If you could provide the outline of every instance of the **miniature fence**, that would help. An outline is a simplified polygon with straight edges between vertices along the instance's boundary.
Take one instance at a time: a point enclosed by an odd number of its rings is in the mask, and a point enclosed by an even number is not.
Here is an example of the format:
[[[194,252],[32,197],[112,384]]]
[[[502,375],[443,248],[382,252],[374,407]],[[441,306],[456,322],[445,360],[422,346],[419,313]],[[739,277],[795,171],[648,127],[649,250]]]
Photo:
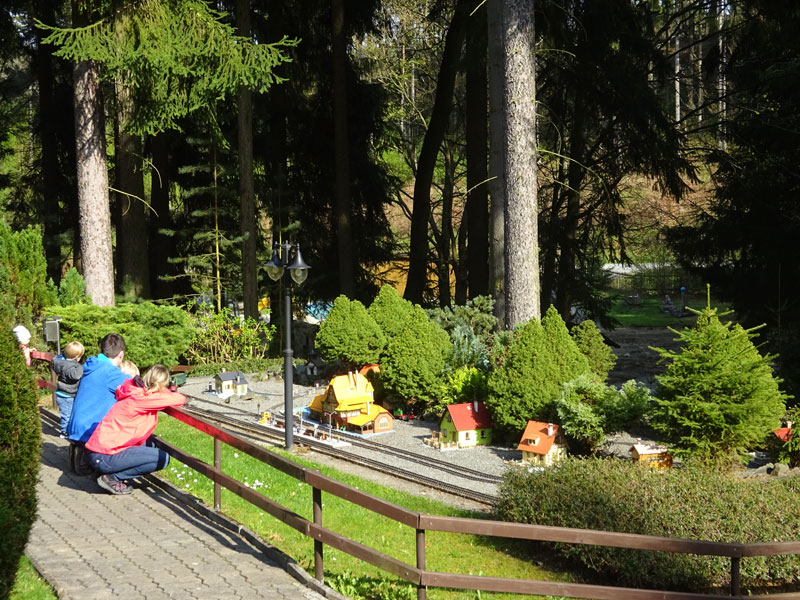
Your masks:
[[[595,545],[622,548],[726,557],[731,558],[730,597],[741,598],[740,561],[746,557],[800,554],[800,541],[755,543],[721,543],[640,535],[428,515],[410,510],[341,483],[219,429],[210,423],[176,408],[167,408],[167,414],[214,438],[214,465],[210,465],[157,437],[156,444],[187,465],[214,481],[214,510],[221,511],[221,487],[225,488],[314,540],[314,577],[322,583],[324,571],[323,555],[325,544],[417,585],[417,600],[426,600],[428,586],[524,594],[551,595],[603,600],[682,600],[719,599],[719,595],[674,592],[595,585],[527,580],[426,571],[426,531],[435,531],[541,541]],[[412,566],[326,528],[322,524],[322,495],[324,491],[416,530],[416,564]],[[304,518],[222,472],[221,455],[223,442],[312,487],[313,521]],[[778,593],[765,596],[747,596],[747,598],[799,598],[797,593]]]

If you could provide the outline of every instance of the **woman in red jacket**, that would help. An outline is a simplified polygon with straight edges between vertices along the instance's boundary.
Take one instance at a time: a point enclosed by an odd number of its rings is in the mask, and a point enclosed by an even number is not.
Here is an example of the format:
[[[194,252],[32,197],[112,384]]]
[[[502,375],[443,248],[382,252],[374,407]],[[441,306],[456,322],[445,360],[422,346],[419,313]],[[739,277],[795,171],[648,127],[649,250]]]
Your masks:
[[[158,411],[170,406],[181,406],[187,401],[184,395],[168,390],[169,371],[164,365],[154,365],[143,376],[125,381],[116,391],[117,401],[99,424],[86,444],[92,466],[101,474],[97,481],[100,486],[114,495],[130,494],[133,488],[124,481],[165,468],[169,462],[169,454],[162,450],[145,444],[158,422]]]

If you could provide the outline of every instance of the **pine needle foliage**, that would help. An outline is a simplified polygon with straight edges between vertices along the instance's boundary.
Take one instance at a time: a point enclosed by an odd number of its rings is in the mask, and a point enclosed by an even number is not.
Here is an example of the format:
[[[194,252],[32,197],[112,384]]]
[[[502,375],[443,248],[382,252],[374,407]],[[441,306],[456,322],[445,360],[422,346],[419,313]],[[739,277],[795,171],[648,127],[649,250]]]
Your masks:
[[[214,10],[203,0],[138,0],[105,11],[106,17],[85,27],[59,28],[37,21],[37,26],[51,33],[42,41],[59,47],[55,55],[74,61],[94,60],[103,65],[106,78],[123,80],[133,93],[136,107],[130,129],[139,134],[151,134],[167,129],[180,129],[178,119],[224,99],[241,85],[260,92],[284,80],[273,72],[281,64],[290,60],[284,51],[300,42],[285,37],[274,43],[254,43],[251,39],[235,35],[235,29],[224,21],[224,13]]]
[[[341,360],[349,370],[355,370],[364,365],[378,362],[386,343],[382,330],[361,302],[357,300],[350,301],[344,294],[335,299],[332,309],[321,324],[314,343],[325,361]]]
[[[600,331],[592,320],[586,319],[572,329],[571,334],[576,344],[581,352],[588,360],[592,370],[597,376],[603,380],[607,378],[609,372],[614,368],[617,358],[605,342]]]
[[[656,403],[652,416],[653,429],[668,436],[678,452],[711,461],[743,455],[752,445],[762,441],[770,430],[779,426],[788,396],[778,388],[781,380],[773,375],[772,355],[761,355],[752,340],[757,337],[756,328],[744,329],[741,325],[721,322],[716,309],[706,308],[698,312],[696,326],[679,331],[673,330],[684,344],[680,351],[652,348],[670,363],[664,374],[656,377],[658,385]]]
[[[489,379],[489,394],[486,404],[492,414],[494,425],[514,437],[524,429],[528,420],[557,421],[556,400],[561,395],[563,384],[591,370],[588,360],[580,351],[570,335],[563,320],[552,305],[541,321],[532,320],[523,326],[509,349],[507,358],[502,365],[494,370]]]

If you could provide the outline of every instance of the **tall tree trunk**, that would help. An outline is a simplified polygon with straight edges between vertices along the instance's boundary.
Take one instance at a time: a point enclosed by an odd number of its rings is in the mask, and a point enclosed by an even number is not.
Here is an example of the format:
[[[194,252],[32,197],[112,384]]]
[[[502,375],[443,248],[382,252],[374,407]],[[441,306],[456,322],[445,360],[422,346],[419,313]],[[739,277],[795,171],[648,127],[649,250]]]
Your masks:
[[[504,224],[505,202],[505,180],[506,172],[504,147],[506,136],[506,123],[504,113],[505,82],[504,65],[505,33],[503,15],[503,0],[487,0],[487,31],[488,35],[487,54],[489,84],[490,160],[489,186],[490,200],[489,235],[489,293],[495,299],[494,312],[498,324],[505,324],[505,280],[504,265],[505,233]]]
[[[450,279],[450,247],[452,235],[452,214],[454,187],[454,179],[452,159],[449,152],[445,149],[444,156],[444,179],[442,193],[442,205],[441,232],[438,242],[438,275],[439,303],[440,307],[450,306],[452,301]]]
[[[105,135],[103,121],[103,103],[98,64],[92,61],[80,61],[74,66],[75,123],[79,216],[83,276],[86,282],[86,292],[97,306],[110,306],[114,304],[114,279],[111,220],[109,203]]]
[[[239,86],[237,94],[237,134],[241,232],[243,236],[242,247],[242,280],[244,316],[258,318],[258,275],[256,257],[257,235],[253,166],[253,130],[252,91],[244,86]],[[250,0],[236,0],[236,20],[238,35],[249,39],[251,35]]]
[[[414,189],[410,236],[409,269],[404,298],[416,303],[422,303],[424,292],[427,286],[428,254],[429,254],[428,223],[431,213],[431,187],[437,158],[448,124],[459,59],[466,32],[467,11],[471,0],[459,0],[456,6],[453,18],[445,38],[445,44],[437,81],[436,93],[430,119],[420,151]]]
[[[167,259],[175,256],[174,237],[165,233],[175,229],[170,210],[170,185],[172,178],[172,172],[169,160],[169,133],[163,132],[153,137],[150,142],[152,166],[151,175],[151,195],[150,200],[152,211],[148,220],[150,248],[150,261],[151,288],[153,297],[157,299],[170,298],[180,286],[166,279],[177,274],[177,267]]]
[[[142,161],[142,144],[140,136],[127,132],[133,109],[133,102],[130,89],[126,86],[124,81],[117,81],[115,87],[116,91],[118,136],[115,150],[116,158],[116,205],[118,226],[116,239],[117,245],[117,279],[125,293],[131,293],[139,298],[151,298],[149,269],[147,227],[146,221]]]
[[[533,4],[530,0],[507,0],[504,5],[505,77],[505,99],[504,104],[507,135],[505,149],[506,178],[505,225],[506,240],[505,267],[506,329],[512,329],[517,325],[540,317],[539,265],[538,254],[537,187],[535,133],[535,67],[533,51],[534,37]]]
[[[487,38],[487,27],[486,8],[482,3],[471,16],[468,22],[466,52],[467,59],[466,82],[466,132],[467,200],[465,213],[467,221],[467,261],[469,273],[469,288],[468,295],[472,298],[489,293],[489,228],[488,173],[487,72],[486,68]]]
[[[347,59],[344,23],[344,0],[332,0],[332,75],[333,95],[334,151],[335,180],[334,184],[335,198],[335,214],[340,293],[350,298],[354,297],[355,291],[352,227],[352,202],[350,192],[350,171],[349,158],[346,71]]]

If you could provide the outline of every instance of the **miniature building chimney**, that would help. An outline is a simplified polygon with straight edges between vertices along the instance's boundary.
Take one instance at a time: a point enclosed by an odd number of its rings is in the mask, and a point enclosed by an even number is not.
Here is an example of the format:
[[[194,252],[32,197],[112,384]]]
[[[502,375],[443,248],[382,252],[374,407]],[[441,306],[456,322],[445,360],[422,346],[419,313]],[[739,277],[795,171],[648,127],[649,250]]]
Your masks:
[[[547,435],[550,436],[548,437],[553,436],[554,428],[552,423],[548,423],[547,430]]]
[[[473,409],[475,413],[477,413],[479,408],[478,406],[478,402],[477,400],[473,402]]]
[[[353,373],[352,371],[348,371],[349,386],[352,390],[353,386]]]

